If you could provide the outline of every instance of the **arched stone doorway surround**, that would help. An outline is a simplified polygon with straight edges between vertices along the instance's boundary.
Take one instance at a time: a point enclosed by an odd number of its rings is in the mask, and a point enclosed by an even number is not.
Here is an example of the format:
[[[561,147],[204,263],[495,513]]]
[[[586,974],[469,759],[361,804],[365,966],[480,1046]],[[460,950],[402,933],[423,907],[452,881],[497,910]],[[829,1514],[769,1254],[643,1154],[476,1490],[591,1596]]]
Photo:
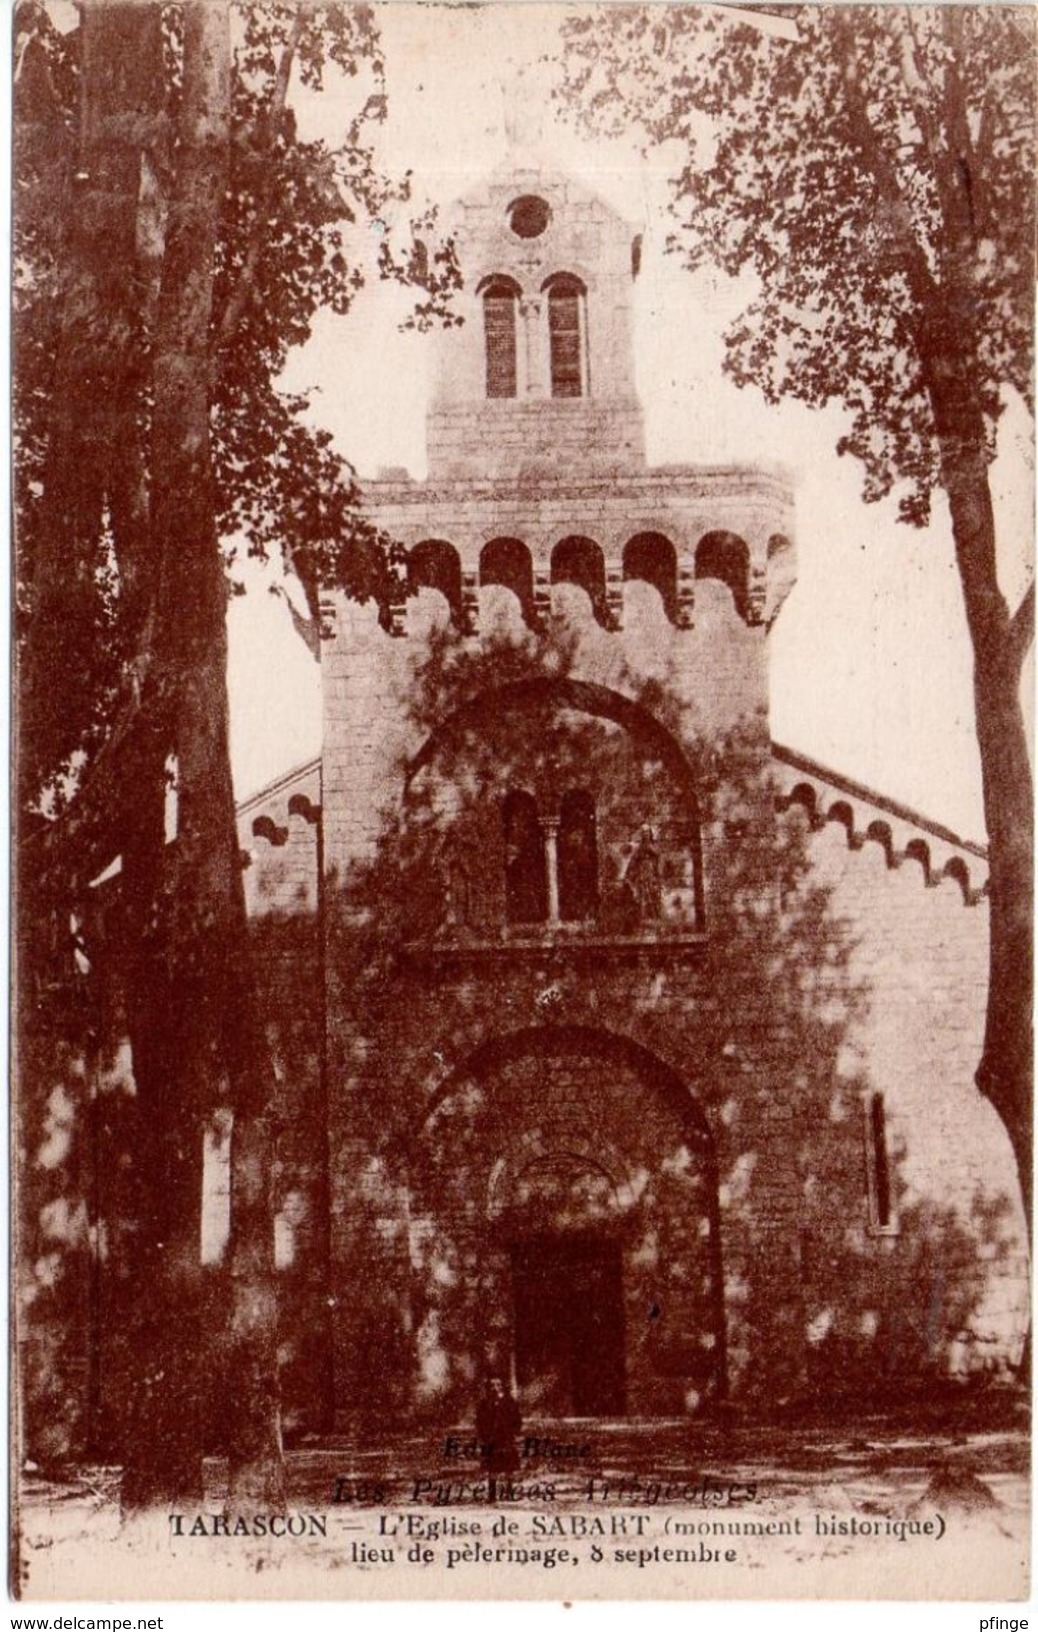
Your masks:
[[[725,1394],[726,1376],[717,1172],[714,1141],[703,1110],[678,1073],[651,1051],[621,1033],[588,1025],[546,1024],[492,1037],[426,1091],[424,1112],[409,1144],[408,1218],[416,1399],[420,1407],[464,1401],[487,1368],[509,1372],[529,1419],[693,1414]]]

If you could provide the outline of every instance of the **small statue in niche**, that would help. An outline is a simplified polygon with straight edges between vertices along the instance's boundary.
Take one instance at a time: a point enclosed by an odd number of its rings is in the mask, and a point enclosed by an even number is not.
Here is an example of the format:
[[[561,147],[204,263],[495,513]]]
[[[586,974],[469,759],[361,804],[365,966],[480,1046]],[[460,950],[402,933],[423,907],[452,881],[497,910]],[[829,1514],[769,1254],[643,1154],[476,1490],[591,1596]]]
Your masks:
[[[661,859],[651,825],[644,824],[624,869],[622,882],[625,896],[640,923],[657,921],[661,913]]]

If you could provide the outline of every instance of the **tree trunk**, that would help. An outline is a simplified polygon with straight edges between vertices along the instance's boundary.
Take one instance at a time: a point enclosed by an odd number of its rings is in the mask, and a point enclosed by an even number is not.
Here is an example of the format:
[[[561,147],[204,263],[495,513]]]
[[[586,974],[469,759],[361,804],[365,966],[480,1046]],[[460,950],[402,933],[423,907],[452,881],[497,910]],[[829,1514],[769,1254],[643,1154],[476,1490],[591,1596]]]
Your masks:
[[[230,1382],[223,1403],[224,1442],[228,1451],[230,1500],[237,1509],[254,1507],[264,1511],[281,1510],[286,1502],[281,1425],[278,1362],[278,1300],[273,1235],[274,1079],[265,1038],[253,1028],[255,982],[250,981],[241,997],[238,1063],[232,1075],[234,1117],[232,1156],[231,1304],[225,1350],[226,1375]],[[245,934],[239,941],[239,957],[247,963]]]
[[[975,710],[989,851],[990,936],[988,997],[983,1055],[975,1079],[1001,1116],[1015,1154],[1029,1241],[1032,1228],[1033,1083],[1033,787],[1025,721],[1020,699],[1022,665],[1030,643],[1030,624],[1012,619],[998,584],[994,524],[983,423],[958,346],[944,342],[951,324],[937,325],[924,355],[942,462],[942,481],[948,496],[959,574],[973,653]]]
[[[58,196],[67,198],[69,226],[59,249],[63,272],[40,523],[32,540],[20,540],[20,580],[29,601],[32,631],[20,665],[17,719],[19,780],[25,809],[30,807],[43,781],[59,768],[54,757],[65,750],[62,715],[68,703],[61,677],[78,668],[75,642],[97,627],[94,609],[106,505],[114,529],[123,591],[140,604],[140,562],[148,557],[146,515],[142,515],[136,391],[141,347],[136,230],[143,153],[161,144],[164,98],[160,7],[89,0],[82,13],[81,112],[78,151],[45,158],[51,172],[58,172]],[[38,138],[51,149],[64,139],[60,116]],[[88,673],[94,653],[87,650],[82,658]]]
[[[974,695],[989,851],[990,932],[988,997],[983,1055],[975,1080],[1002,1117],[1014,1150],[1030,1240],[1032,1224],[1033,1089],[1033,790],[1026,729],[1020,698],[1021,658],[1005,604],[993,608],[993,597],[973,585],[971,571],[961,571],[974,652]],[[976,507],[955,502],[952,511],[968,510],[955,526],[956,538],[972,525]]]
[[[165,102],[160,7],[88,0],[82,9],[79,137],[74,151],[48,160],[63,176],[69,207],[67,232],[59,245],[63,281],[39,523],[31,540],[18,539],[23,588],[28,591],[31,622],[18,670],[17,746],[20,858],[17,878],[19,1005],[23,1018],[38,1006],[33,988],[54,991],[48,967],[67,940],[69,899],[121,850],[124,854],[121,971],[131,979],[129,1024],[136,1076],[144,1087],[136,1148],[138,1171],[168,1172],[168,1147],[145,1113],[163,1095],[164,1045],[152,1022],[166,1007],[152,933],[161,875],[165,751],[137,743],[109,784],[119,792],[104,811],[100,843],[93,832],[85,854],[66,839],[63,823],[57,845],[25,844],[25,828],[42,789],[61,766],[66,675],[89,693],[96,679],[89,649],[81,656],[76,642],[96,639],[96,579],[107,513],[113,536],[127,626],[143,623],[153,586],[148,570],[151,552],[138,416],[139,353],[137,215],[143,152],[161,143]],[[149,1186],[149,1209],[134,1270],[140,1292],[154,1285],[155,1256],[170,1239],[167,1190]],[[163,1315],[145,1299],[135,1299],[132,1319],[141,1323],[142,1382],[128,1412],[150,1421],[155,1378],[165,1368],[147,1334]],[[51,139],[63,128],[57,111]]]
[[[33,621],[20,674],[18,762],[23,819],[60,756],[63,696],[54,679],[78,662],[61,649],[70,629],[94,629],[96,577],[108,519],[119,569],[121,660],[132,668],[124,719],[110,724],[98,776],[76,795],[71,820],[19,874],[20,987],[25,1015],[73,874],[82,884],[118,852],[122,857],[119,949],[136,1086],[135,1174],[139,1201],[127,1338],[133,1362],[125,1416],[123,1502],[129,1508],[196,1499],[202,1494],[202,1452],[216,1402],[209,1378],[228,1379],[218,1406],[229,1434],[235,1487],[267,1505],[282,1500],[271,1196],[271,1065],[254,1009],[228,742],[226,584],[216,523],[210,443],[214,276],[230,149],[230,12],[226,0],[190,0],[183,8],[184,54],[175,175],[171,181],[160,6],[85,0],[81,17],[82,96],[79,149],[64,156],[72,199],[47,457],[43,525],[31,541],[20,540]],[[231,1309],[206,1310],[200,1252],[203,1139],[212,1108],[229,1098],[235,1110]],[[172,754],[177,767],[179,819],[175,846],[164,841],[165,767]],[[150,447],[141,448],[143,384],[151,385]],[[169,186],[167,221],[151,196]]]
[[[153,1106],[159,1146],[176,1160],[175,1254],[166,1253],[155,1293],[186,1313],[183,1338],[166,1327],[165,1341],[194,1366],[196,1395],[187,1413],[199,1479],[204,1378],[217,1371],[228,1383],[212,1395],[217,1432],[231,1428],[232,1480],[265,1504],[281,1499],[281,1448],[277,1390],[276,1310],[270,1196],[270,1065],[253,1014],[245,910],[229,755],[225,578],[216,523],[209,432],[211,401],[211,334],[216,247],[229,161],[230,75],[229,12],[222,0],[194,0],[184,8],[184,75],[177,179],[169,217],[153,364],[152,525],[162,565],[156,628],[157,713],[169,719],[177,769],[178,821],[171,886],[166,895],[169,990],[166,1083]],[[232,1181],[232,1301],[226,1330],[203,1329],[199,1236],[203,1137],[210,1112],[229,1095],[234,1114]],[[173,1386],[157,1415],[167,1426],[141,1432],[131,1447],[130,1496],[179,1498],[166,1468],[165,1433],[179,1398]],[[209,1366],[206,1343],[227,1338]]]
[[[135,1082],[134,1169],[137,1230],[128,1318],[131,1367],[127,1416],[124,1425],[122,1501],[125,1508],[143,1507],[166,1497],[195,1501],[202,1495],[200,1381],[207,1375],[199,1352],[199,1227],[202,1176],[195,1150],[195,1117],[180,1103],[175,1067],[179,1050],[177,992],[170,963],[164,907],[167,884],[165,829],[165,774],[167,739],[157,731],[137,744],[131,763],[139,775],[125,837],[122,878],[124,985]]]

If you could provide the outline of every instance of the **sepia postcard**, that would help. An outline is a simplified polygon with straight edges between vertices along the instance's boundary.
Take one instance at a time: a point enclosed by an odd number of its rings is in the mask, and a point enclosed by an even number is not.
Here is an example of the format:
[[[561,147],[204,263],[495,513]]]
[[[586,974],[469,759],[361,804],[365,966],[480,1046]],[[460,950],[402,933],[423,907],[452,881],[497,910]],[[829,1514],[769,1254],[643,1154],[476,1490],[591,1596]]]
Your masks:
[[[17,0],[12,12],[14,699],[11,1597],[53,1603],[203,1600],[970,1600],[969,1626],[1002,1632],[1030,1590],[1034,494],[1035,12],[1027,5],[334,4],[328,0]]]

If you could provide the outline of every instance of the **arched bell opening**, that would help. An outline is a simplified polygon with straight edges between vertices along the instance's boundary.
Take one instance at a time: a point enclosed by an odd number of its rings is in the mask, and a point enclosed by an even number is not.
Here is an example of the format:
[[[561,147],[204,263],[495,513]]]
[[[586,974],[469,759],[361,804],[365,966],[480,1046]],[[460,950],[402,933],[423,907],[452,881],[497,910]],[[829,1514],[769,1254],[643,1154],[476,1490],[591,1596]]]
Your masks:
[[[531,553],[526,544],[517,538],[504,537],[490,540],[481,550],[479,561],[479,581],[481,586],[498,585],[508,589],[516,596],[526,621],[531,624],[535,621],[535,602],[534,573]]]
[[[551,395],[555,398],[576,398],[589,394],[586,329],[586,288],[580,279],[569,273],[559,273],[546,280],[542,287],[547,296]]]
[[[731,592],[735,609],[740,618],[747,619],[749,610],[749,586],[750,564],[749,549],[744,540],[732,533],[719,531],[704,535],[698,543],[695,558],[695,576],[697,580],[715,580],[725,585]]]
[[[477,292],[481,298],[483,313],[485,349],[485,387],[487,398],[516,398],[518,391],[518,305],[521,292],[518,284],[504,276],[495,276],[483,281]]]
[[[675,546],[668,537],[660,533],[649,532],[635,535],[625,543],[622,560],[624,581],[640,580],[650,584],[659,592],[666,614],[674,621],[678,615],[678,564]]]
[[[459,627],[464,626],[461,558],[454,546],[443,540],[432,539],[420,542],[411,549],[408,556],[408,582],[412,592],[425,588],[434,589],[443,595],[449,606],[452,620]]]

